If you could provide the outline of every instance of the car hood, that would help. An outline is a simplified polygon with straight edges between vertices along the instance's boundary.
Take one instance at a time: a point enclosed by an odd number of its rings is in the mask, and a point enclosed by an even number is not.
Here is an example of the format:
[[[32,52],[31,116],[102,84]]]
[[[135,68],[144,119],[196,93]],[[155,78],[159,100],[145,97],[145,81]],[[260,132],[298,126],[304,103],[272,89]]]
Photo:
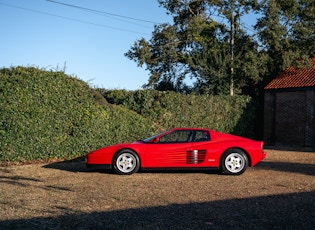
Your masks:
[[[122,143],[109,146],[105,146],[89,153],[89,154],[96,153],[101,153],[99,152],[105,153],[109,153],[114,152],[119,149],[125,148],[129,148],[134,145],[137,144],[143,144],[143,142],[139,141],[133,141],[135,142],[127,143]]]

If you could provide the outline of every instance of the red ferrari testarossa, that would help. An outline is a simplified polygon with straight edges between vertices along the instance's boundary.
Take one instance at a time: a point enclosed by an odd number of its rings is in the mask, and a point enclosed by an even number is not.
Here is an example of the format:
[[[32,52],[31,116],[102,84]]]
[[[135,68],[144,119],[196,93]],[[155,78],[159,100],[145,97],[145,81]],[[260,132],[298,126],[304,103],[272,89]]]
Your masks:
[[[86,159],[86,164],[88,168],[105,169],[113,169],[116,173],[128,175],[136,172],[140,169],[192,169],[190,168],[205,169],[216,168],[221,170],[223,174],[240,175],[250,166],[254,166],[267,156],[263,149],[263,142],[249,139],[229,134],[221,133],[210,129],[196,128],[175,128],[168,131],[155,135],[144,140],[104,147],[87,154]]]

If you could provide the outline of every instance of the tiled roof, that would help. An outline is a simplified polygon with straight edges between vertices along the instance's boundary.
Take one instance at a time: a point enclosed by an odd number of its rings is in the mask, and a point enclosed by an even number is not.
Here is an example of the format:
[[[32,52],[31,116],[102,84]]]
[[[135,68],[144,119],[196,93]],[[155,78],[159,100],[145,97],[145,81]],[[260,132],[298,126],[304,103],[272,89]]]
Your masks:
[[[311,87],[315,86],[315,58],[311,58],[313,59],[310,59],[310,65],[312,65],[308,68],[304,68],[290,67],[282,72],[265,87],[265,89],[275,89],[294,88],[307,87]]]

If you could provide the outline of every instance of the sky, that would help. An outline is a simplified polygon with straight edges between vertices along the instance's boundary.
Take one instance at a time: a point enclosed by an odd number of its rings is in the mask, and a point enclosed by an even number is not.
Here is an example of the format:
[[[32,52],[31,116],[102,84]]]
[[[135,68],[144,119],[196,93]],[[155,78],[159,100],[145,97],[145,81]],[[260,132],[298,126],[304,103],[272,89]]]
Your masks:
[[[137,63],[124,56],[136,41],[142,38],[149,40],[154,29],[154,25],[160,23],[171,22],[172,18],[166,14],[166,10],[158,5],[157,0],[57,0],[53,2],[45,0],[0,0],[0,25],[1,31],[0,36],[0,68],[8,68],[12,66],[29,66],[41,68],[48,70],[61,70],[86,82],[91,86],[109,89],[118,89],[135,90],[140,89],[149,80],[149,72],[145,70],[145,66],[138,68]]]
[[[0,0],[0,68],[8,68],[14,66],[28,66],[51,70],[65,71],[68,75],[76,77],[86,82],[92,87],[98,87],[108,89],[117,89],[134,90],[141,89],[143,85],[147,83],[149,78],[149,71],[145,70],[145,66],[140,67],[133,61],[124,56],[137,40],[143,38],[150,40],[155,25],[162,23],[172,23],[172,17],[166,14],[166,9],[160,7],[157,0]],[[248,26],[253,23],[250,16],[244,19]]]

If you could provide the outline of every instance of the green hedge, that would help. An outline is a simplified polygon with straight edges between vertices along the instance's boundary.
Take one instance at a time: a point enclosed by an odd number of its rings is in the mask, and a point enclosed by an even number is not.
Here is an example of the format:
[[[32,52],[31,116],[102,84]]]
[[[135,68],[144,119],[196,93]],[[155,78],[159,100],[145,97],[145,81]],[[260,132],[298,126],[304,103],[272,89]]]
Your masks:
[[[186,95],[173,92],[166,92],[151,90],[142,90],[134,91],[97,89],[105,98],[109,103],[122,105],[153,121],[158,128],[163,129],[167,129],[173,127],[205,127],[214,129],[218,131],[237,134],[249,137],[252,137],[254,133],[254,123],[255,113],[253,104],[251,98],[247,96],[223,96],[201,95]]]
[[[254,132],[254,109],[250,97],[240,96],[185,95],[172,92],[165,92],[150,90],[140,90],[136,91],[93,89],[86,83],[74,77],[70,77],[62,72],[51,71],[30,67],[13,67],[0,69],[0,164],[5,164],[9,162],[27,162],[36,160],[69,159],[82,156],[88,152],[106,145],[131,141],[144,138],[154,133],[174,127],[206,127],[225,132],[251,137]]]
[[[62,72],[47,71],[31,67],[13,67],[0,69],[0,165],[9,162],[24,162],[36,160],[61,159],[69,159],[81,156],[92,150],[102,146],[142,138],[152,134],[153,128],[150,121],[137,114],[119,106],[110,105],[98,92],[91,88],[84,82],[76,78],[67,76]]]

